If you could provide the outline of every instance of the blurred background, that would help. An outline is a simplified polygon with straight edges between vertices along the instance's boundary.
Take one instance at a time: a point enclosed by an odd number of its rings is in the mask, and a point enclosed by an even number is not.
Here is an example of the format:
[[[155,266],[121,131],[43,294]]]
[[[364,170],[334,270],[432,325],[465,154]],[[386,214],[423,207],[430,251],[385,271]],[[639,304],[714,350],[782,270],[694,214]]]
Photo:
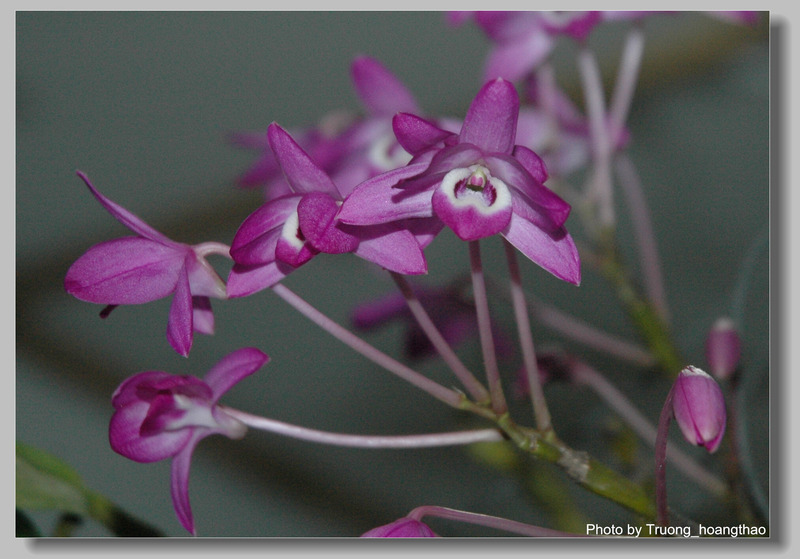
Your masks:
[[[80,302],[64,292],[63,279],[69,266],[93,244],[129,234],[92,197],[74,171],[83,170],[103,193],[173,239],[192,244],[212,240],[229,243],[241,221],[259,205],[261,193],[239,189],[234,182],[258,154],[230,145],[230,132],[264,130],[273,120],[288,128],[314,125],[330,110],[362,110],[349,79],[349,64],[358,53],[377,57],[408,87],[428,114],[462,116],[478,89],[488,40],[473,24],[451,29],[440,12],[16,12],[16,293],[16,437],[68,461],[91,487],[170,536],[184,536],[169,499],[169,462],[139,465],[113,453],[106,442],[111,393],[122,380],[141,370],[158,370],[200,376],[229,351],[249,345],[263,349],[273,361],[224,396],[227,405],[317,429],[368,434],[436,432],[466,426],[465,418],[362,359],[297,314],[269,291],[232,301],[213,301],[217,325],[215,336],[197,335],[189,359],[178,356],[164,338],[169,300],[118,309],[104,321],[97,316],[102,306]],[[769,231],[769,29],[767,13],[754,28],[732,25],[699,13],[649,17],[643,70],[628,123],[633,137],[629,152],[641,176],[659,245],[676,338],[688,362],[703,367],[703,339],[712,322],[736,305],[743,310],[745,396],[742,400],[743,441],[753,483],[768,494],[769,344],[769,253],[756,241]],[[558,514],[511,471],[497,469],[463,448],[371,451],[325,447],[251,431],[243,441],[206,438],[195,453],[189,491],[200,536],[266,536],[305,537],[355,536],[424,504],[442,505],[557,528]],[[357,258],[320,256],[284,283],[338,321],[346,324],[353,306],[393,291],[391,279]],[[614,415],[592,394],[555,384],[546,389],[557,433],[576,448],[588,450],[609,464],[642,472],[608,451],[624,433]],[[525,286],[531,293],[599,327],[633,340],[636,336],[604,280],[585,266],[582,287],[567,286],[525,261]],[[583,353],[655,421],[670,383],[592,352]],[[559,471],[532,465],[593,523],[628,522],[629,513],[566,482]],[[467,271],[467,250],[445,232],[426,251],[431,274],[420,282],[435,285]],[[704,494],[671,470],[671,506],[687,515],[721,522],[729,520]],[[626,25],[613,23],[594,32],[591,38],[608,83],[613,83]],[[555,60],[559,82],[580,103],[574,44],[562,43]],[[369,334],[368,340],[391,355],[402,355],[403,328],[399,323]],[[503,536],[497,532],[434,519],[430,524],[444,536]],[[505,282],[501,243],[484,242],[487,272]],[[413,365],[447,385],[451,382],[438,363],[425,361]],[[537,346],[564,340],[534,323]],[[75,535],[108,536],[103,526],[87,521]],[[498,299],[493,309],[513,337],[509,309]],[[476,371],[480,353],[473,343],[459,351]],[[619,239],[630,240],[631,223],[621,219]],[[750,262],[745,291],[737,291],[745,261]],[[716,463],[702,452],[688,452],[713,469]],[[46,527],[56,516],[37,512],[33,517]],[[623,244],[623,252],[634,262],[634,246]],[[520,402],[518,415],[525,423],[527,403]],[[212,259],[224,277],[226,262]]]

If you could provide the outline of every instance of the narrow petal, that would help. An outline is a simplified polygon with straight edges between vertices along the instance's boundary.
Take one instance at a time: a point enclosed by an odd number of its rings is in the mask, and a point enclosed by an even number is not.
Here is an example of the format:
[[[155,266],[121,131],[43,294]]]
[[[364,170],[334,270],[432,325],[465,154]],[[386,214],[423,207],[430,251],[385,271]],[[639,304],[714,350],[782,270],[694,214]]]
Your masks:
[[[424,254],[415,237],[408,231],[388,226],[373,226],[365,229],[373,230],[369,236],[362,236],[355,254],[388,270],[409,275],[415,275],[427,273],[427,265]]]
[[[513,214],[508,227],[502,234],[506,239],[528,258],[560,279],[579,285],[581,278],[580,261],[577,249],[571,237],[563,228],[556,232],[550,233],[542,230],[515,213]]]
[[[182,526],[193,535],[196,535],[195,527],[189,499],[189,479],[192,455],[197,444],[202,438],[208,434],[205,430],[196,429],[187,431],[192,435],[188,441],[179,453],[174,456],[171,466],[171,494],[175,511]]]
[[[186,357],[191,349],[193,338],[193,315],[192,298],[189,284],[188,275],[184,268],[178,280],[170,309],[167,330],[167,337],[170,344],[178,353]]]
[[[444,224],[436,215],[429,218],[412,218],[396,222],[397,226],[407,230],[416,238],[417,242],[422,249],[427,247],[441,231],[444,227]]]
[[[488,156],[486,160],[492,172],[507,184],[518,191],[524,193],[532,202],[545,211],[557,226],[562,226],[570,214],[571,206],[565,201],[533,177],[519,161],[512,157]]]
[[[454,135],[453,133],[442,129],[432,122],[413,114],[403,113],[399,113],[394,116],[392,120],[392,125],[394,133],[399,143],[406,151],[415,156],[427,150],[432,148],[449,137]]]
[[[233,266],[227,280],[228,298],[235,298],[247,296],[272,286],[284,279],[294,268],[278,261],[263,265],[247,266],[236,264]]]
[[[408,315],[408,306],[404,297],[398,293],[392,293],[377,300],[371,301],[358,305],[352,312],[352,316],[351,320],[356,328],[363,330],[371,329],[382,325],[399,317]]]
[[[83,172],[79,171],[76,173],[84,182],[96,198],[109,213],[132,231],[145,238],[169,246],[174,246],[180,244],[173,241],[147,224],[140,218],[112,201],[101,194],[92,184]]]
[[[519,110],[519,97],[512,83],[499,77],[485,84],[474,99],[466,115],[459,138],[460,142],[472,144],[486,152],[510,154],[515,143],[517,121]]]
[[[542,158],[531,149],[521,145],[516,145],[513,151],[513,158],[518,161],[538,182],[543,183],[547,181],[548,175],[545,162]]]
[[[545,60],[552,50],[555,44],[553,38],[543,32],[529,33],[523,40],[517,40],[496,44],[487,57],[483,74],[485,80],[504,78],[515,83],[523,78]]]
[[[211,387],[213,395],[211,405],[216,404],[220,397],[240,381],[255,372],[269,361],[269,357],[258,349],[250,347],[246,347],[235,351],[222,358],[215,366],[210,369],[203,379],[206,384]]]
[[[311,192],[324,192],[341,199],[341,195],[330,178],[308,155],[283,128],[273,122],[268,129],[268,137],[270,145],[288,181],[296,193],[303,194]]]
[[[412,196],[411,199],[393,187],[400,181],[418,174],[425,170],[427,165],[411,165],[381,174],[360,184],[345,200],[340,210],[338,218],[341,222],[359,225],[366,225],[389,222],[408,217],[423,217],[431,215],[430,206],[430,196],[432,192],[422,193],[422,197]]]
[[[340,207],[335,200],[325,193],[309,193],[302,198],[297,209],[300,230],[305,239],[318,251],[333,254],[340,254],[354,251],[358,246],[359,241],[358,237],[346,229],[338,226],[337,214]]]
[[[199,332],[208,335],[213,335],[215,322],[209,297],[196,296],[192,296],[193,314],[193,328],[195,332]]]
[[[377,60],[366,56],[358,56],[351,66],[351,75],[359,98],[373,115],[391,115],[397,112],[420,112],[413,96],[403,84]]]
[[[165,297],[174,290],[177,279],[189,248],[177,248],[139,237],[126,237],[101,243],[92,247],[69,268],[64,283],[66,291],[81,300],[89,302],[116,305],[145,303]]]
[[[460,143],[440,149],[434,156],[433,156],[427,169],[423,176],[442,172],[442,174],[456,168],[464,168],[477,163],[483,159],[485,154],[475,145],[468,143]]]

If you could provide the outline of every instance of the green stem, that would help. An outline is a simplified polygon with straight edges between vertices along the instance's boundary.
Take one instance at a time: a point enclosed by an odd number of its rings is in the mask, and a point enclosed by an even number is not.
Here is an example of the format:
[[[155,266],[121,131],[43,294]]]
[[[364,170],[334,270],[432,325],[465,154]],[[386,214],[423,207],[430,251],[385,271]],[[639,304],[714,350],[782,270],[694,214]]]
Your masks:
[[[648,348],[653,355],[659,367],[671,377],[676,377],[685,364],[674,342],[669,327],[656,307],[644,297],[631,280],[614,243],[613,233],[606,233],[599,245],[599,254],[588,255],[602,275],[608,280],[615,289],[618,297],[632,322],[639,332]]]
[[[551,432],[545,437],[535,430],[515,424],[508,413],[492,417],[492,412],[485,407],[474,404],[464,400],[462,408],[493,420],[511,440],[523,451],[529,453],[535,457],[557,465],[574,481],[585,488],[622,506],[647,519],[654,520],[656,515],[656,507],[651,495],[640,486],[591,457],[588,453],[571,449],[556,438]]]

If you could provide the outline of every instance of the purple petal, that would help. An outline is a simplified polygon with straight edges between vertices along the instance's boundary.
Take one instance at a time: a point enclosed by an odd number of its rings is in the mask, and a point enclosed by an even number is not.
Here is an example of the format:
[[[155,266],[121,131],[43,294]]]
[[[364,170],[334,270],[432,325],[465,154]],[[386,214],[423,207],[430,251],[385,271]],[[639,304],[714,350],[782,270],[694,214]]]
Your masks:
[[[417,218],[407,219],[396,222],[397,225],[409,231],[416,238],[417,242],[422,249],[426,248],[443,229],[444,224],[436,215],[429,218]]]
[[[246,347],[235,351],[224,357],[208,371],[203,380],[213,390],[212,405],[216,403],[222,395],[228,391],[241,380],[254,373],[269,361],[269,357],[258,349],[250,347]]]
[[[308,155],[285,130],[273,122],[268,129],[268,137],[270,145],[288,181],[296,193],[305,194],[311,192],[325,192],[340,200],[341,196],[337,188],[326,173],[312,161]]]
[[[427,204],[427,216],[430,216],[430,191],[421,200],[416,196],[410,201],[393,187],[400,181],[420,173],[426,169],[427,165],[411,165],[381,174],[360,184],[345,200],[340,209],[338,218],[341,222],[359,225],[366,225],[389,222],[408,217],[424,217]]]
[[[511,192],[508,187],[495,177],[487,177],[485,187],[478,192],[465,185],[474,173],[470,168],[455,169],[446,175],[432,197],[432,206],[437,216],[463,240],[475,240],[494,235],[505,229],[511,218],[513,203]]]
[[[544,61],[552,50],[555,44],[554,39],[543,32],[529,34],[521,39],[495,45],[488,55],[485,65],[483,75],[485,80],[504,78],[513,82],[518,81]]]
[[[602,12],[595,11],[577,12],[563,12],[559,14],[551,13],[544,13],[542,19],[544,26],[548,32],[558,34],[558,33],[567,35],[578,41],[585,41],[593,29],[602,21]]]
[[[148,411],[144,419],[141,424],[139,432],[143,437],[154,436],[158,435],[168,430],[170,426],[177,420],[185,416],[188,411],[178,407],[173,393],[167,393],[163,392],[157,394],[150,402]]]
[[[235,264],[231,270],[227,282],[228,298],[235,298],[247,296],[272,286],[284,279],[294,268],[291,267],[281,262],[273,262],[264,265],[246,266]]]
[[[191,432],[191,437],[180,452],[173,458],[171,466],[171,494],[175,511],[182,526],[194,536],[196,533],[189,498],[189,478],[192,455],[197,444],[203,437],[209,434],[206,430],[196,429],[187,431]]]
[[[220,299],[226,298],[225,284],[210,264],[202,257],[193,252],[185,258],[185,264],[188,274],[191,292],[193,296],[197,296],[212,297]]]
[[[310,193],[303,197],[298,206],[299,227],[305,239],[318,251],[333,254],[340,254],[354,251],[358,246],[360,239],[349,231],[338,227],[337,214],[339,210],[339,206],[336,201],[327,194],[319,193]]]
[[[66,291],[81,300],[89,302],[115,305],[145,303],[165,297],[174,290],[178,275],[182,269],[189,248],[177,248],[139,237],[126,237],[101,243],[92,247],[69,268],[64,283]]]
[[[230,253],[235,262],[242,265],[255,265],[273,261],[275,257],[275,246],[286,221],[296,214],[297,205],[301,199],[301,195],[292,195],[275,199],[263,205],[247,217],[236,232],[231,246]]]
[[[713,378],[702,370],[692,366],[688,366],[681,371],[675,383],[674,388],[673,408],[675,419],[686,439],[693,444],[703,446],[712,453],[718,449],[725,431],[726,423],[726,413],[724,396],[719,386]]]
[[[199,332],[208,335],[213,335],[215,323],[210,301],[208,297],[192,296],[193,314],[193,328],[195,332]]]
[[[522,145],[515,145],[513,152],[513,156],[531,175],[534,179],[540,183],[546,182],[548,175],[544,160],[532,150]]]
[[[525,195],[531,201],[545,211],[558,227],[562,226],[570,214],[571,206],[565,201],[538,181],[514,158],[506,157],[490,156],[485,159],[492,172],[507,184]]]
[[[406,316],[408,313],[408,307],[405,299],[401,294],[393,293],[376,300],[358,305],[352,312],[352,322],[356,328],[364,330],[373,328],[384,324],[401,316]]]
[[[506,80],[499,78],[485,84],[474,99],[466,115],[459,138],[460,142],[475,145],[485,152],[510,154],[515,142],[517,121],[519,110],[519,97],[512,83]]]
[[[408,231],[388,226],[378,226],[363,228],[371,231],[371,236],[362,236],[355,254],[388,270],[403,274],[414,275],[427,273],[427,265],[424,254],[415,237]]]
[[[134,375],[128,378],[121,383],[114,392],[112,396],[112,406],[117,409],[138,401],[143,401],[140,391],[140,386],[151,386],[164,379],[174,377],[170,374],[162,371],[146,371]]]
[[[105,209],[114,217],[132,231],[145,238],[169,246],[181,245],[173,241],[147,224],[140,218],[112,201],[101,194],[92,184],[83,172],[79,171],[76,173],[85,183],[92,193]]]
[[[502,235],[528,258],[560,279],[579,285],[581,277],[580,261],[577,249],[570,235],[563,229],[550,233],[544,231],[522,217],[514,213],[506,230]]]
[[[420,112],[413,96],[401,82],[378,61],[365,55],[356,58],[351,67],[351,73],[354,85],[359,96],[364,104],[373,115],[391,115],[397,112]]]
[[[292,228],[297,232],[293,234],[285,230],[278,240],[275,251],[275,256],[278,261],[293,268],[298,268],[307,262],[319,252],[308,243],[303,240],[298,228]]]
[[[475,22],[493,42],[519,41],[531,34],[540,34],[541,28],[541,13],[537,12],[517,11],[477,11],[474,16]]]
[[[193,339],[193,312],[191,292],[189,286],[188,275],[184,269],[178,280],[170,309],[167,330],[167,338],[171,346],[180,354],[187,357],[191,348]]]
[[[143,437],[140,433],[141,426],[150,408],[150,402],[138,401],[126,405],[118,409],[112,416],[109,427],[109,441],[113,450],[119,454],[137,462],[146,463],[158,461],[173,456],[185,446],[191,435],[191,430],[186,429],[163,432],[157,435]]]
[[[453,133],[442,129],[432,122],[412,114],[400,113],[394,116],[392,120],[392,125],[395,136],[402,147],[408,152],[413,155],[417,155],[433,147],[447,138],[454,135]]]
[[[405,517],[389,524],[372,529],[362,535],[361,537],[368,538],[410,538],[437,537],[437,535],[425,524],[420,521],[410,518]]]
[[[441,149],[436,153],[430,161],[429,167],[422,177],[440,172],[445,173],[456,168],[466,168],[473,164],[479,163],[485,156],[478,147],[472,144],[466,143],[461,143],[452,146],[448,146]],[[411,184],[411,179],[404,184]]]

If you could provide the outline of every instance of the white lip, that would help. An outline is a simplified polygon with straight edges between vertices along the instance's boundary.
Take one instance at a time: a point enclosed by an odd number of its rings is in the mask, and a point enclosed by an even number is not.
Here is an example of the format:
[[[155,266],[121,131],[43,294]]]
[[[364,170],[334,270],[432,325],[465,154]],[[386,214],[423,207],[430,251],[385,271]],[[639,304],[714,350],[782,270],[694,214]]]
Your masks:
[[[492,176],[488,169],[480,165],[473,165],[467,168],[460,168],[454,169],[447,173],[443,179],[440,188],[447,197],[453,207],[458,208],[473,207],[484,215],[490,215],[506,209],[512,205],[512,198],[510,190],[504,182],[497,178]],[[493,186],[496,196],[494,203],[487,205],[481,195],[456,197],[455,192],[456,186],[462,181],[466,180],[475,173],[484,174],[485,180]]]

